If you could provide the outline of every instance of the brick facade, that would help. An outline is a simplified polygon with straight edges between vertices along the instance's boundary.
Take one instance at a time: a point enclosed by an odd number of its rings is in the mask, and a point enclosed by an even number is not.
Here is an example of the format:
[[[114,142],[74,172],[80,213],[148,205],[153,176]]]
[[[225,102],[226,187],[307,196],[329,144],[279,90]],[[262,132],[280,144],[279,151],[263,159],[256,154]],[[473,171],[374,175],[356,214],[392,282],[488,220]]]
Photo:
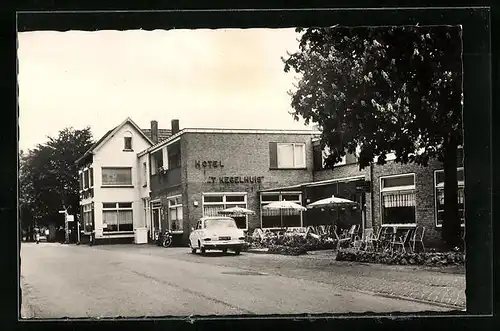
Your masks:
[[[349,163],[337,166],[333,169],[322,169],[316,163],[318,159],[311,134],[228,132],[199,132],[189,131],[182,134],[179,141],[181,156],[180,168],[171,169],[169,174],[163,174],[164,178],[160,185],[152,183],[151,199],[160,198],[163,206],[162,229],[167,227],[168,208],[167,197],[182,194],[183,214],[183,229],[182,240],[186,243],[192,226],[203,216],[203,193],[246,193],[248,209],[254,210],[257,214],[248,216],[248,231],[261,227],[260,202],[260,190],[267,190],[301,192],[303,205],[332,194],[358,201],[362,200],[363,193],[355,188],[364,181],[369,183],[368,191],[364,195],[364,211],[355,208],[335,214],[344,225],[351,223],[360,223],[364,215],[365,227],[380,226],[382,219],[381,196],[380,185],[381,177],[405,174],[415,174],[415,222],[426,227],[425,240],[428,247],[437,246],[440,242],[440,229],[436,225],[436,219],[434,171],[443,169],[442,163],[432,160],[427,167],[411,164],[404,165],[390,161],[384,166],[373,165],[360,169],[351,157]],[[273,169],[271,143],[305,143],[306,167],[302,169]],[[317,211],[303,214],[304,224],[332,221],[327,218],[334,216]],[[167,179],[175,173],[175,180]],[[315,219],[320,216],[322,220]]]
[[[188,133],[183,136],[183,165],[186,171],[187,187],[184,198],[187,203],[188,208],[184,208],[184,224],[194,224],[202,215],[202,193],[217,192],[247,192],[247,208],[254,210],[257,214],[248,216],[248,230],[260,227],[260,201],[259,190],[281,186],[292,185],[306,181],[312,181],[312,158],[311,135],[306,134],[302,135],[270,134],[262,133],[258,134],[240,133],[225,134],[217,133]],[[271,142],[282,143],[305,143],[306,159],[306,169],[279,170],[270,169],[270,157],[269,146]],[[247,183],[221,183],[219,178],[227,176],[241,177],[252,176],[261,177],[261,182]],[[194,161],[210,161],[222,162],[223,167],[211,168],[197,168]],[[215,183],[210,177],[215,177]],[[198,206],[194,205],[196,200]]]

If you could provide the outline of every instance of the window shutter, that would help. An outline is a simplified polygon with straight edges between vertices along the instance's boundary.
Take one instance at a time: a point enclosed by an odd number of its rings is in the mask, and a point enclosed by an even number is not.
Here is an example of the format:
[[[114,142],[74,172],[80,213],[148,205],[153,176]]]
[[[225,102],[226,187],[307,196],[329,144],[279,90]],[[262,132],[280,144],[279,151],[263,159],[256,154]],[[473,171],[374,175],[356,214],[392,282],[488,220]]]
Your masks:
[[[93,187],[94,186],[93,173],[93,168],[90,168],[89,171],[89,177],[90,183],[90,187]]]
[[[321,147],[320,145],[316,145],[314,146],[313,147],[313,156],[314,170],[320,170],[323,168],[322,151]]]
[[[277,152],[277,143],[275,142],[271,142],[269,143],[270,161],[270,168],[275,169],[278,167]]]

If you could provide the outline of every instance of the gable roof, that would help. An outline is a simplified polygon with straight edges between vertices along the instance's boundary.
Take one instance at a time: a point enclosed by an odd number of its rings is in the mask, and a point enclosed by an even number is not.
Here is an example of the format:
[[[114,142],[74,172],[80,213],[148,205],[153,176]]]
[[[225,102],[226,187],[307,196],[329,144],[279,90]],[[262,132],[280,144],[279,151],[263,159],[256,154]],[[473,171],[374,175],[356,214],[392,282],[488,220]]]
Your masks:
[[[127,123],[133,126],[147,141],[150,145],[154,145],[152,141],[137,125],[130,117],[127,117],[121,124],[108,131],[95,143],[85,152],[83,156],[78,159],[75,163],[79,164],[78,163],[91,154],[93,154],[100,146],[106,142],[121,128]]]
[[[168,138],[172,135],[170,129],[158,129],[158,142],[160,142],[167,139]],[[152,141],[151,129],[141,129],[147,137],[148,136]]]

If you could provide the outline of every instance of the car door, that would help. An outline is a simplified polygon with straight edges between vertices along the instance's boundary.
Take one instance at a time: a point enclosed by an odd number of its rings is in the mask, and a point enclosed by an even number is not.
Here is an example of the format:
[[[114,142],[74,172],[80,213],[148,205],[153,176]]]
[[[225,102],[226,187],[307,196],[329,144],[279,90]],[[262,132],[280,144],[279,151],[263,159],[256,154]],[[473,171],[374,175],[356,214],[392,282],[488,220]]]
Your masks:
[[[191,244],[193,247],[197,247],[198,243],[198,239],[200,238],[200,227],[201,221],[198,221],[193,231],[190,236]]]

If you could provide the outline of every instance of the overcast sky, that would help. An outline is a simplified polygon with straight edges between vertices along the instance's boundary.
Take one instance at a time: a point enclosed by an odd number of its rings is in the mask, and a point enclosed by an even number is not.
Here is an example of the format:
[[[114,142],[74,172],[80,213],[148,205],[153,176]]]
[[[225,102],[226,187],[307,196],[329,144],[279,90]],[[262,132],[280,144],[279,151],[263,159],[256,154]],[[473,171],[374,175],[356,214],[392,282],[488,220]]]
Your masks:
[[[46,136],[56,136],[59,130],[69,126],[76,128],[90,126],[95,139],[130,116],[141,128],[149,128],[151,119],[157,119],[160,128],[169,128],[171,119],[180,119],[180,127],[219,128],[254,128],[307,129],[302,122],[295,122],[291,116],[290,97],[286,92],[293,88],[294,74],[284,72],[280,57],[298,49],[298,34],[292,29],[228,29],[205,30],[107,31],[86,32],[82,31],[57,32],[47,31],[19,33],[19,64],[20,148],[25,149],[46,141]]]

